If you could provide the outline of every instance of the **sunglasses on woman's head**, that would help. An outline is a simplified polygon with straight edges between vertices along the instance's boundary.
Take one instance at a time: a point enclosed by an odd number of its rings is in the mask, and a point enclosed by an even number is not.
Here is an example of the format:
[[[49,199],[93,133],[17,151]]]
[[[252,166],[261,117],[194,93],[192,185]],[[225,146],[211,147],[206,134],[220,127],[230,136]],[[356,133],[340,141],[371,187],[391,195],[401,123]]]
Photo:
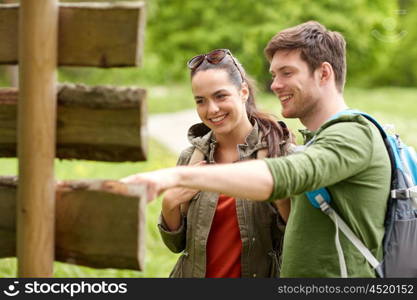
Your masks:
[[[234,64],[239,72],[241,76],[242,82],[244,82],[244,78],[242,73],[231,52],[229,49],[217,49],[212,51],[207,54],[204,54],[198,55],[192,58],[188,61],[187,65],[191,70],[195,70],[196,69],[202,64],[205,59],[210,63],[215,65],[220,63],[227,55],[231,55],[230,56]]]

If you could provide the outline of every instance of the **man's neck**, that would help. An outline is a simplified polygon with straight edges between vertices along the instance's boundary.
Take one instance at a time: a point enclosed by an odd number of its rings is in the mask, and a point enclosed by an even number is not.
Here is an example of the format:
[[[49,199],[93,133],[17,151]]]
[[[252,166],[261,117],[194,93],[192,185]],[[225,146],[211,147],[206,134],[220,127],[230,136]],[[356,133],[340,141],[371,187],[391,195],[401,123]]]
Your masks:
[[[300,119],[301,123],[310,131],[315,131],[319,128],[330,118],[337,113],[344,110],[348,108],[345,102],[342,94],[337,94],[323,100],[320,104],[315,107],[315,110],[310,113],[306,116]]]

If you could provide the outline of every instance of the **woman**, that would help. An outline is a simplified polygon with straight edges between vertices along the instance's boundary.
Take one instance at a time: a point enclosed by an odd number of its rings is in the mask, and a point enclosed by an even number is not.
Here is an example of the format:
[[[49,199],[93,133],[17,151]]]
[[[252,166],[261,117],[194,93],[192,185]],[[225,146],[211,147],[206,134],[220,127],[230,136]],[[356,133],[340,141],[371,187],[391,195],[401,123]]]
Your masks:
[[[181,188],[167,190],[163,198],[159,229],[164,242],[170,250],[176,253],[183,252],[170,276],[175,277],[275,277],[279,275],[279,257],[282,240],[282,228],[289,215],[289,201],[281,199],[276,207],[272,204],[236,199],[224,195]],[[178,161],[179,165],[194,164],[197,156],[198,165],[236,162],[244,160],[285,155],[289,152],[291,135],[283,122],[278,122],[270,116],[260,112],[256,109],[253,87],[243,68],[227,49],[216,49],[207,54],[194,57],[187,63],[191,71],[191,83],[197,112],[202,122],[191,127],[188,134],[192,146],[182,152]]]

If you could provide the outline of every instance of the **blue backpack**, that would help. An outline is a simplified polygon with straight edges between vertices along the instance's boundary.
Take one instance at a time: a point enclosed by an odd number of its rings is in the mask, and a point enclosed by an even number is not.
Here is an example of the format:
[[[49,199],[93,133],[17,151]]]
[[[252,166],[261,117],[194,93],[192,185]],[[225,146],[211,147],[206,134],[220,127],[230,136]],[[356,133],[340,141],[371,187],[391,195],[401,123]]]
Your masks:
[[[344,110],[331,118],[334,119],[342,115],[359,114],[371,121],[380,131],[390,158],[392,170],[390,193],[388,200],[388,206],[385,221],[385,231],[383,243],[383,261],[378,261],[357,236],[351,230],[331,206],[331,196],[326,187],[305,193],[310,202],[314,207],[319,208],[332,219],[336,227],[336,248],[338,253],[341,277],[348,277],[347,269],[338,235],[339,228],[367,260],[374,269],[379,277],[417,277],[417,261],[415,257],[417,253],[417,155],[413,148],[402,143],[398,135],[390,135],[384,129],[374,118],[367,114],[356,110]],[[313,138],[306,146],[315,142]]]

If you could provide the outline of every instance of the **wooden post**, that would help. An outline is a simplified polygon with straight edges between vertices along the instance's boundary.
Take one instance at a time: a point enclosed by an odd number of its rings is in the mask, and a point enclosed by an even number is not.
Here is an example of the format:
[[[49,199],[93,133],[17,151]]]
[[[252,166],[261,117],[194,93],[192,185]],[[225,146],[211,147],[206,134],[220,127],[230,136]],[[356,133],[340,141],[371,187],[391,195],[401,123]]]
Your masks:
[[[51,277],[53,273],[54,247],[54,210],[55,206],[54,175],[53,166],[55,154],[56,95],[57,38],[58,18],[58,5],[57,0],[21,0],[19,23],[19,39],[20,89],[18,108],[18,141],[19,175],[17,215],[17,241],[18,277]]]

